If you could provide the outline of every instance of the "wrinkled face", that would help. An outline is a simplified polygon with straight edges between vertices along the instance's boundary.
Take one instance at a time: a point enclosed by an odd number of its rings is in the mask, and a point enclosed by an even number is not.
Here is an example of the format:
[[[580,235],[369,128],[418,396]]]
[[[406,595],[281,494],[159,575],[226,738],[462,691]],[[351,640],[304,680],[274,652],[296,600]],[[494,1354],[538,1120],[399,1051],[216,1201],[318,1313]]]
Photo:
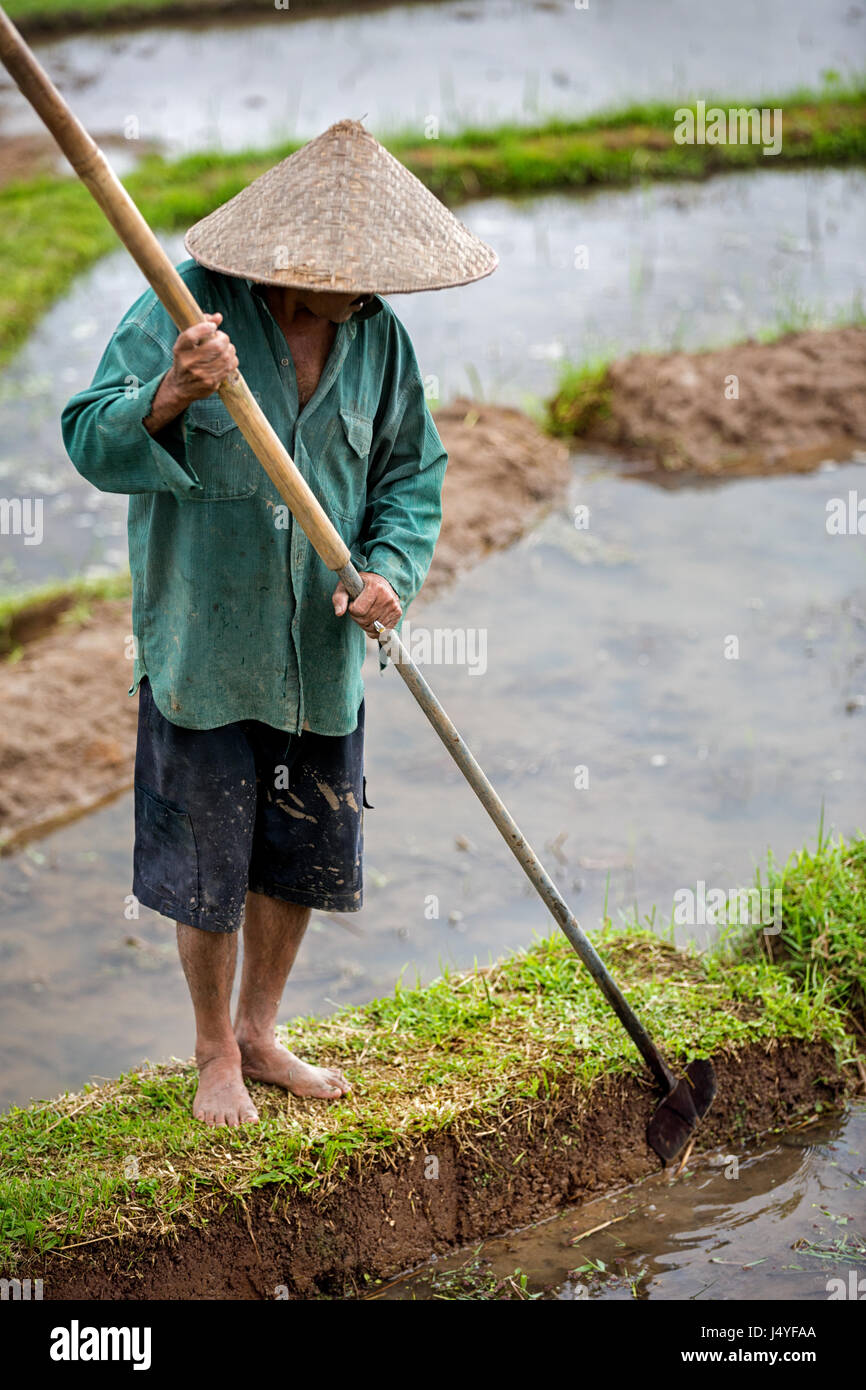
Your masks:
[[[336,324],[348,321],[356,311],[369,302],[370,295],[357,296],[348,294],[298,290],[296,294],[296,305],[319,318],[326,319]]]

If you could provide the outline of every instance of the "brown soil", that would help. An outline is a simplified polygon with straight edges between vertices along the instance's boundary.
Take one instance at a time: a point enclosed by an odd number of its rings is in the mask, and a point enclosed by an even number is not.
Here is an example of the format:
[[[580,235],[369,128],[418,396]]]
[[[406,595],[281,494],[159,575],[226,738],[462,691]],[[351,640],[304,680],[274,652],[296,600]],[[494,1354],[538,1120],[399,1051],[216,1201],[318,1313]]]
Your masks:
[[[569,452],[561,443],[550,438],[519,410],[482,405],[460,398],[451,405],[436,412],[436,422],[449,456],[443,493],[443,525],[424,593],[433,593],[446,586],[489,551],[511,545],[538,519],[539,511],[551,505],[562,493],[570,476]]]
[[[274,1299],[281,1285],[290,1298],[339,1297],[364,1289],[364,1276],[386,1280],[430,1257],[547,1217],[566,1205],[633,1182],[658,1169],[658,1161],[647,1147],[644,1128],[657,1100],[648,1085],[623,1077],[576,1095],[571,1075],[562,1077],[558,1091],[541,1101],[528,1121],[525,1099],[501,1128],[486,1134],[452,1128],[430,1138],[392,1167],[382,1166],[345,1179],[323,1200],[295,1193],[284,1203],[266,1188],[247,1196],[245,1205],[226,1209],[203,1228],[188,1229],[158,1244],[102,1242],[85,1251],[46,1259],[42,1272],[46,1299]],[[792,1042],[767,1050],[755,1046],[736,1056],[714,1057],[720,1094],[700,1133],[701,1149],[722,1145],[737,1154],[760,1133],[842,1099],[846,1089],[825,1044]],[[425,1159],[434,1153],[439,1162],[438,1179],[425,1178]]]
[[[729,476],[812,470],[825,458],[846,458],[866,441],[866,330],[856,327],[794,333],[770,344],[748,342],[703,353],[637,354],[612,365],[607,378],[611,389],[609,418],[596,418],[585,438],[602,442],[634,456],[639,474]],[[726,378],[738,378],[739,399],[725,399]]]
[[[50,172],[57,167],[58,154],[56,145],[49,137],[40,135],[27,135],[11,136],[5,135],[0,146],[0,186],[13,181],[32,179],[40,174]]]
[[[24,644],[23,654],[16,663],[0,663],[0,849],[8,849],[34,834],[99,804],[131,784],[137,719],[137,702],[127,697],[132,668],[124,649],[132,627],[128,602],[117,600],[96,602],[83,626],[62,624],[62,600],[53,602],[14,627],[13,642]],[[491,548],[511,544],[563,490],[569,474],[567,449],[546,436],[519,411],[474,404],[463,399],[437,414],[436,419],[450,458],[444,492],[444,524],[424,593],[430,594],[444,587]]]

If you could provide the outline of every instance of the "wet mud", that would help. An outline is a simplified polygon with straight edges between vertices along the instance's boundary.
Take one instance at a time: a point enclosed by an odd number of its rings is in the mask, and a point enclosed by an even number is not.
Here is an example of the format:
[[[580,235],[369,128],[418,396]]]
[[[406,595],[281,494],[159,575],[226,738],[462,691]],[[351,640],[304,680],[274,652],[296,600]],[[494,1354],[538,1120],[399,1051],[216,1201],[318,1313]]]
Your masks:
[[[431,1257],[552,1215],[562,1208],[659,1171],[658,1161],[646,1145],[645,1126],[657,1100],[650,1086],[625,1076],[595,1087],[588,1093],[564,1083],[540,1122],[527,1129],[525,1106],[518,1105],[504,1126],[486,1135],[454,1126],[420,1140],[416,1151],[392,1166],[382,1165],[349,1177],[323,1198],[293,1192],[288,1201],[266,1188],[250,1194],[199,1229],[187,1229],[159,1244],[101,1242],[88,1250],[47,1259],[42,1270],[46,1299],[204,1299],[255,1300],[350,1296],[368,1288],[371,1279],[389,1279]],[[700,1130],[699,1149],[745,1144],[765,1131],[842,1100],[846,1086],[826,1045],[793,1042],[768,1050],[757,1047],[713,1059],[719,1079],[719,1096]],[[428,1180],[430,1153],[438,1159],[437,1179]]]

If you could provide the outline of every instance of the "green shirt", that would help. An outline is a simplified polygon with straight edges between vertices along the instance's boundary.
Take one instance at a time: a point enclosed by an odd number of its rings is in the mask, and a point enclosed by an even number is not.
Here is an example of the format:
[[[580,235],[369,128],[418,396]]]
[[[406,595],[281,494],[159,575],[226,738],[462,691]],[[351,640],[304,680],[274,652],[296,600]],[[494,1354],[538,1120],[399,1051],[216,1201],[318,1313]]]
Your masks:
[[[217,394],[193,403],[155,438],[143,426],[161,379],[170,366],[177,329],[151,290],[131,307],[108,344],[91,386],[71,399],[62,415],[63,442],[79,473],[104,491],[130,494],[128,527],[136,654],[132,695],[146,673],[158,708],[172,723],[204,730],[251,718],[281,729],[342,736],[355,728],[363,690],[361,671],[367,638],[352,618],[334,616],[331,598],[336,582],[293,519]],[[405,609],[424,582],[439,531],[446,456],[426,403],[415,354],[405,329],[387,304],[375,298],[368,310],[341,325],[315,393],[300,412],[292,354],[258,287],[185,261],[179,271],[205,312],[223,312],[222,326],[236,347],[242,372],[274,428],[347,544],[357,569],[377,572],[391,583]]]

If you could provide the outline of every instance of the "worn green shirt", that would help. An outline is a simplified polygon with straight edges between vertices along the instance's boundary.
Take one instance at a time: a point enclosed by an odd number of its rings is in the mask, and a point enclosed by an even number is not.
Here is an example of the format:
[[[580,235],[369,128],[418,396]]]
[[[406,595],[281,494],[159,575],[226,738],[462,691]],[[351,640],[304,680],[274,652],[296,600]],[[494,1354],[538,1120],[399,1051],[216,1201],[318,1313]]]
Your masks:
[[[131,307],[108,344],[91,386],[71,399],[62,415],[63,441],[80,474],[104,491],[130,494],[128,530],[137,654],[131,695],[147,673],[158,709],[174,724],[201,730],[251,718],[281,729],[341,735],[354,730],[363,691],[361,668],[367,638],[351,618],[334,616],[331,598],[337,580],[315,553],[216,393],[193,404],[155,438],[143,428],[158,386],[171,364],[176,328],[151,290]],[[366,316],[341,325],[314,396],[300,412],[291,352],[258,287],[185,261],[178,269],[205,312],[221,312],[246,380],[296,464],[348,545],[357,568],[377,572],[389,581],[406,609],[426,577],[441,522],[441,491],[447,458],[426,403],[415,354],[405,329],[386,302],[374,300]]]

